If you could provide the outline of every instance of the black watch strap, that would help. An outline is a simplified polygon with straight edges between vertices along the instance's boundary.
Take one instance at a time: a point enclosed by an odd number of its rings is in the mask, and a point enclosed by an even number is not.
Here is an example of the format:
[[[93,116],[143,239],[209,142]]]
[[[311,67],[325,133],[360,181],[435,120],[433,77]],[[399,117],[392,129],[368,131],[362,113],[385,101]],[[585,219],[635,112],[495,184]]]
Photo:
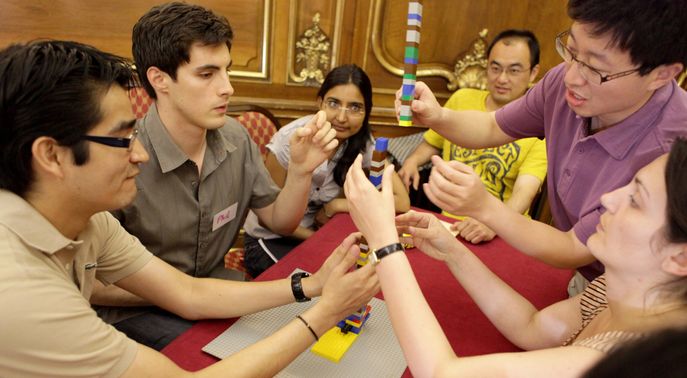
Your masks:
[[[298,302],[304,302],[312,300],[304,294],[302,283],[302,278],[311,276],[305,272],[299,272],[295,273],[291,276],[291,284],[292,292],[297,303]]]
[[[391,254],[396,252],[400,252],[404,251],[403,245],[400,243],[394,243],[389,245],[388,245],[379,249],[373,250],[372,254],[371,254],[373,262],[376,264],[383,258]]]

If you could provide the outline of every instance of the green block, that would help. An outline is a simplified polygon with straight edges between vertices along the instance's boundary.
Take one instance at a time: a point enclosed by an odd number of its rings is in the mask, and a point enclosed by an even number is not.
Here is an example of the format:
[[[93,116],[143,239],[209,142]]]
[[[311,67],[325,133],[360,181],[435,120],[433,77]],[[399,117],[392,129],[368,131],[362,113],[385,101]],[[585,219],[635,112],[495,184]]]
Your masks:
[[[418,59],[419,54],[418,52],[418,48],[409,46],[406,46],[405,49],[405,55],[403,56],[408,57]]]

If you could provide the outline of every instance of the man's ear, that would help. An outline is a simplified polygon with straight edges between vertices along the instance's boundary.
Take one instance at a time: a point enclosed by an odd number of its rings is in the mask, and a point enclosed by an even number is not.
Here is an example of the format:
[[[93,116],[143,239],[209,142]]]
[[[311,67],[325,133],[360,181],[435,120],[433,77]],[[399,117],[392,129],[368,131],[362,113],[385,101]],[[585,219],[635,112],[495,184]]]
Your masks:
[[[59,145],[55,139],[46,136],[42,136],[33,141],[32,147],[32,165],[36,175],[47,174],[60,178],[64,177],[63,167],[67,160],[73,158],[68,155],[71,154],[70,149]]]
[[[154,89],[156,93],[167,93],[168,88],[169,84],[168,82],[171,78],[164,72],[157,67],[151,65],[146,72],[147,77],[149,82]]]
[[[655,90],[671,82],[679,73],[683,71],[684,67],[682,63],[673,63],[661,65],[652,70],[651,75],[654,75],[653,79],[649,85],[649,90]]]
[[[540,65],[538,64],[533,67],[532,67],[529,78],[529,82],[532,83],[534,82],[537,77],[540,70]]]
[[[677,276],[683,277],[687,277],[687,243],[681,243],[676,251],[670,254],[663,262],[663,268],[666,272],[671,273]]]

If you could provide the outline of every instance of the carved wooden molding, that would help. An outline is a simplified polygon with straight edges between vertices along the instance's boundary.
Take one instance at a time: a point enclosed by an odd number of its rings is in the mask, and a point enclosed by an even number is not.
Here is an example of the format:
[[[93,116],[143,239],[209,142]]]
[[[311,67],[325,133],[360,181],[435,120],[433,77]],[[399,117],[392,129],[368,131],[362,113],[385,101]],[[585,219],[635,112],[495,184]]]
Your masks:
[[[333,31],[329,37],[326,32],[319,28],[319,13],[313,14],[313,22],[311,27],[304,31],[297,37],[298,11],[299,0],[291,0],[289,12],[288,51],[287,56],[288,78],[287,85],[319,86],[330,69],[337,66],[337,56],[339,51],[343,19],[344,0],[336,0]]]
[[[479,37],[472,42],[468,51],[461,54],[456,62],[454,70],[454,74],[457,79],[453,82],[449,82],[447,86],[449,90],[454,91],[460,88],[470,88],[486,90],[487,84],[487,77],[486,72],[488,61],[488,57],[486,56],[487,42],[486,37],[488,33],[488,29],[484,29],[479,33]]]

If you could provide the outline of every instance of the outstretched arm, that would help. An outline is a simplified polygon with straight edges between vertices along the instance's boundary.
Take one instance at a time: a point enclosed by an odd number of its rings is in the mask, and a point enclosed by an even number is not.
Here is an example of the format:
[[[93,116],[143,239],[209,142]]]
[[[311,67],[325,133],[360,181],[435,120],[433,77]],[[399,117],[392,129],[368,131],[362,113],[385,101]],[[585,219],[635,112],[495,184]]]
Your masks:
[[[324,296],[312,307],[300,315],[315,333],[320,336],[341,319],[369,301],[374,294],[378,292],[379,286],[372,266],[347,272],[355,263],[360,249],[355,246],[356,236],[351,234],[324,264],[330,264],[331,272],[322,291]],[[192,375],[214,377],[231,375],[248,377],[263,376],[273,376],[287,365],[315,341],[315,337],[301,320],[294,319],[276,333],[221,361]],[[150,376],[169,377],[190,375],[179,368],[161,354],[140,344],[136,358],[124,375],[126,377]],[[232,307],[237,302],[219,302],[219,306]],[[215,306],[217,302],[205,302],[204,306]],[[138,291],[128,283],[129,288],[133,291]]]
[[[453,272],[461,281],[485,313],[506,336],[520,346],[528,348],[552,347],[560,344],[574,327],[580,323],[579,312],[575,315],[575,300],[568,300],[539,312],[526,300],[495,276],[474,255],[447,232],[431,214],[411,212],[397,217],[400,229],[411,234],[415,245],[429,255],[445,260]],[[437,321],[426,302],[415,279],[405,254],[393,253],[380,261],[377,270],[393,325],[413,374],[417,376],[433,376],[451,374],[472,373],[478,375],[504,373],[498,362],[509,358],[507,354],[490,356],[490,363],[481,364],[479,370],[467,359],[457,359]],[[382,192],[378,193],[366,179],[360,168],[360,162],[358,158],[349,172],[345,186],[346,193],[352,204],[351,215],[355,223],[365,236],[371,248],[376,249],[399,241],[394,223],[390,197],[390,180],[385,177]],[[541,355],[533,354],[519,359],[520,365],[532,367],[533,361],[548,367]],[[423,324],[423,327],[408,327],[407,324]],[[522,374],[533,374],[531,370],[521,370]],[[549,372],[556,371],[556,366],[545,370]]]
[[[504,202],[506,206],[521,214],[528,210],[534,197],[538,191],[542,181],[533,175],[524,174],[517,177],[511,197]],[[496,236],[496,232],[485,224],[474,218],[466,217],[464,220],[455,222],[451,227],[454,230],[464,239],[474,244],[492,240]]]
[[[328,158],[330,152],[338,146],[338,142],[335,138],[336,133],[327,120],[324,111],[320,111],[303,127],[295,131],[289,141],[291,155],[282,190],[273,204],[259,209],[252,209],[256,214],[262,223],[274,232],[284,235],[291,234],[298,226],[306,209],[313,171]]]
[[[437,157],[432,157],[434,167],[430,176],[429,183],[424,185],[425,192],[430,200],[439,207],[453,213],[464,214],[477,219],[493,230],[502,238],[519,250],[548,264],[562,268],[576,268],[594,261],[594,257],[583,243],[578,239],[573,230],[563,232],[545,224],[522,216],[485,191],[480,179],[469,166],[456,161],[445,162]],[[537,235],[536,239],[530,237],[530,235]]]
[[[415,98],[411,104],[414,124],[426,126],[430,128],[453,143],[468,148],[479,148],[499,146],[516,140],[503,132],[496,121],[494,112],[472,111],[457,111],[441,107],[436,98],[429,88],[424,82],[418,81],[415,87]],[[401,90],[396,93],[396,115],[400,114],[400,104]]]

